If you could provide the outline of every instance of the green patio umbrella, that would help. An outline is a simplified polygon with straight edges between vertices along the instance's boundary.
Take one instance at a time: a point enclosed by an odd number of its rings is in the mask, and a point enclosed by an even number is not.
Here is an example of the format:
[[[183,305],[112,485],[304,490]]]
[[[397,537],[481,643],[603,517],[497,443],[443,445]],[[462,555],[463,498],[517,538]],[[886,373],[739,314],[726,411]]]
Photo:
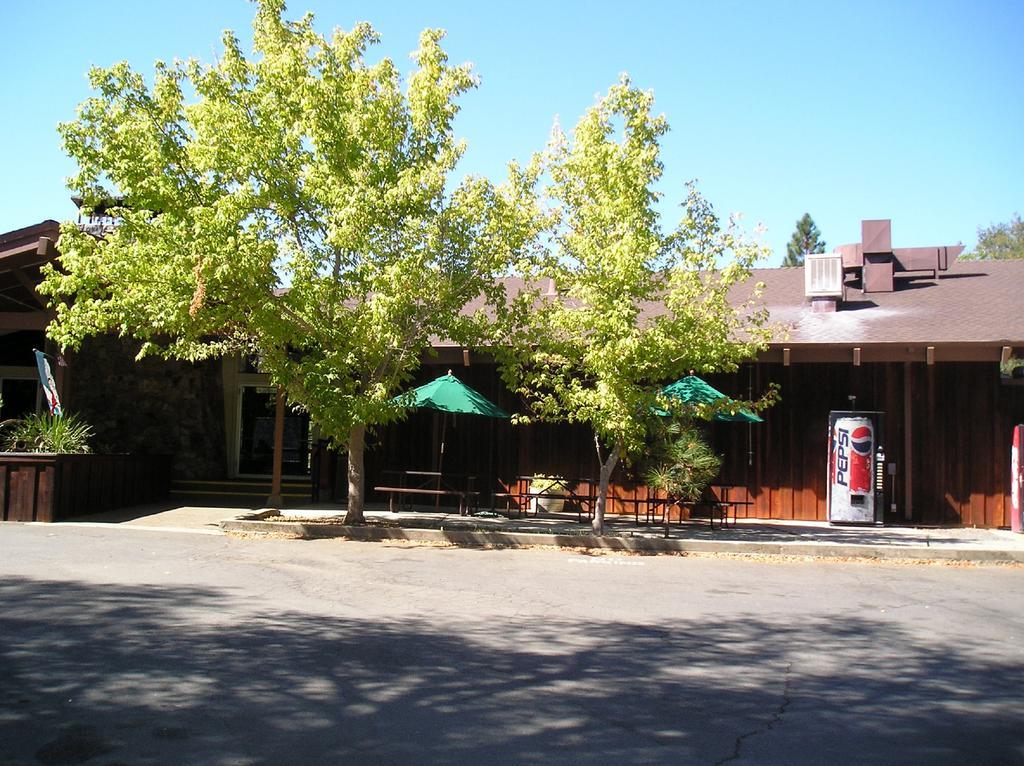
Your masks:
[[[440,473],[444,455],[447,414],[471,414],[504,419],[510,419],[510,415],[474,389],[463,383],[449,370],[447,374],[414,389],[411,393],[413,397],[407,406],[415,408],[425,408],[437,410],[443,413],[438,471]],[[394,403],[406,403],[407,393],[393,399]]]
[[[665,387],[660,391],[666,397],[676,399],[685,403],[708,405],[718,404],[722,400],[731,401],[726,395],[716,389],[700,378],[694,375],[689,375]],[[735,413],[717,412],[714,416],[714,420],[734,422],[763,422],[762,418],[744,408],[739,408]],[[657,414],[669,414],[661,410],[656,410]]]
[[[449,369],[447,374],[413,390],[413,400],[408,405],[415,408],[429,408],[448,413],[457,413],[474,414],[505,419],[510,418],[509,414],[491,402],[478,392],[460,381]],[[400,404],[408,395],[404,394],[392,400]]]

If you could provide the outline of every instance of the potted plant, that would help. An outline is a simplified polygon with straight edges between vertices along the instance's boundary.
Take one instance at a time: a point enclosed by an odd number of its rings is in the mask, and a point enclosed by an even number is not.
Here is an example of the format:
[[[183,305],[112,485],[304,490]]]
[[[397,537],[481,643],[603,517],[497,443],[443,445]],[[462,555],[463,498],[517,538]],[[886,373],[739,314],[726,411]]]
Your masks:
[[[530,494],[534,496],[532,500],[534,514],[541,512],[548,513],[558,513],[564,510],[564,498],[568,489],[568,481],[562,476],[537,474],[532,477],[530,488]]]
[[[3,423],[6,427],[3,442],[3,450],[8,452],[27,453],[71,454],[88,454],[92,452],[89,441],[92,436],[92,428],[75,415],[52,415],[48,413],[37,413]]]

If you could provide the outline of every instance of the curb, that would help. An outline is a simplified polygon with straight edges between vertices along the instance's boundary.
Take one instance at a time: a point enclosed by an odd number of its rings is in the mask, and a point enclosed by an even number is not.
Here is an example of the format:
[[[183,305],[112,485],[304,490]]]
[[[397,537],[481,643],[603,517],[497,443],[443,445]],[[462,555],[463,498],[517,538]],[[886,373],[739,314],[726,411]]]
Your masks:
[[[270,522],[262,519],[277,515],[277,511],[266,511],[220,522],[224,532],[288,536],[299,539],[343,539],[368,542],[395,540],[418,542],[444,542],[467,547],[495,547],[526,548],[538,546],[574,548],[643,553],[720,553],[831,558],[851,558],[926,561],[930,560],[987,563],[1024,563],[1024,551],[996,549],[939,548],[922,546],[870,545],[850,545],[823,543],[762,543],[742,541],[713,541],[657,538],[653,537],[626,537],[565,534],[509,532],[405,527],[352,526],[293,522]]]

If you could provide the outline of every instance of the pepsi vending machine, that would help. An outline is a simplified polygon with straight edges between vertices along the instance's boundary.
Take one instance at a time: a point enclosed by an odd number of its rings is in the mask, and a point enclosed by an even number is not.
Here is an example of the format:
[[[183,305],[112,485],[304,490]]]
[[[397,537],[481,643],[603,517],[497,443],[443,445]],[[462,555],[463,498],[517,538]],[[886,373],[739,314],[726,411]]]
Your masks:
[[[1011,445],[1011,485],[1010,489],[1011,505],[1011,530],[1018,533],[1024,533],[1024,463],[1024,423],[1014,426]]]
[[[884,413],[875,411],[831,411],[829,418],[828,519],[831,523],[850,524],[882,524],[884,507],[885,460],[882,446]]]

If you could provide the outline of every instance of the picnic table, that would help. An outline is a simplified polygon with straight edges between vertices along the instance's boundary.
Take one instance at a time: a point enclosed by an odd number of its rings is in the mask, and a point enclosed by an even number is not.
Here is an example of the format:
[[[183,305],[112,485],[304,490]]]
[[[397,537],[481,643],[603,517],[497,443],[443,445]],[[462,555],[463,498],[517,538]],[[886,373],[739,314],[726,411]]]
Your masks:
[[[588,520],[592,519],[597,497],[590,479],[565,480],[563,491],[541,492],[531,491],[535,476],[519,476],[506,492],[494,492],[495,506],[500,498],[505,501],[507,516],[512,517],[512,507],[514,503],[520,515],[527,515],[533,499],[564,499],[567,505],[574,508],[579,522],[582,522],[582,513],[586,511]]]
[[[716,516],[723,526],[728,526],[731,513],[733,526],[737,524],[738,508],[753,505],[752,500],[737,498],[736,493],[745,487],[727,485],[714,485],[697,501],[689,501],[674,497],[614,497],[615,502],[625,505],[632,505],[635,521],[639,526],[642,507],[646,524],[653,524],[659,515],[667,538],[670,524],[669,509],[674,506],[692,511],[708,509],[709,525],[714,529]],[[592,519],[597,497],[594,481],[586,479],[566,480],[567,487],[564,492],[535,492],[530,490],[534,476],[519,476],[506,492],[495,492],[493,496],[495,504],[500,500],[505,500],[505,514],[511,518],[514,505],[521,515],[528,515],[532,499],[565,499],[568,505],[574,506],[580,522],[585,509],[588,520]]]
[[[702,508],[707,508],[709,512],[709,525],[713,528],[716,515],[720,518],[722,527],[728,526],[730,510],[732,514],[732,525],[736,526],[739,507],[753,505],[753,501],[746,499],[731,498],[730,494],[735,490],[744,488],[728,485],[713,485],[702,498],[694,501],[683,500],[675,497],[655,498],[650,501],[654,504],[648,508],[648,519],[650,520],[651,508],[662,507],[662,520],[665,530],[665,537],[669,537],[670,517],[668,511],[670,506],[675,505],[692,511]]]
[[[478,506],[480,492],[472,488],[476,477],[466,476],[466,488],[453,487],[446,479],[455,479],[455,475],[442,476],[441,472],[429,471],[410,470],[406,471],[384,471],[385,474],[393,474],[398,476],[397,485],[389,485],[375,486],[373,490],[388,494],[389,502],[389,511],[396,512],[401,509],[403,496],[406,500],[406,507],[411,510],[413,496],[431,497],[435,499],[435,507],[439,507],[440,499],[444,497],[458,497],[459,515],[467,515],[470,509]]]

